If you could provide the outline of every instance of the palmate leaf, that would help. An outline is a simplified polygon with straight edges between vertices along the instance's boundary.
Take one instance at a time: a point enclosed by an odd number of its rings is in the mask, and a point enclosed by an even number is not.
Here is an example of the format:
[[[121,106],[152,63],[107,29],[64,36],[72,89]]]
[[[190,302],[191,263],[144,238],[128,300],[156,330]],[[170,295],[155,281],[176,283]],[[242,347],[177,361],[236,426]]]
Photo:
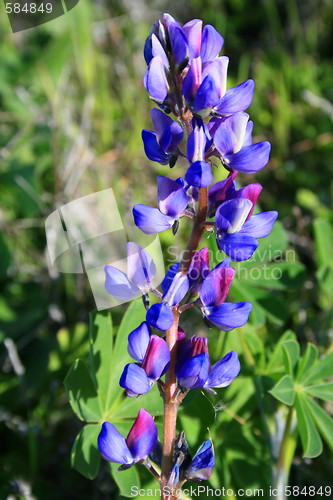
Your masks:
[[[114,463],[109,464],[110,469],[110,473],[111,473],[120,491],[121,496],[125,497],[129,497],[133,498],[133,492],[137,491],[140,487],[140,478],[136,467],[132,467],[126,470],[122,471],[117,470],[120,464]]]
[[[320,384],[307,387],[304,387],[304,391],[312,396],[313,396],[327,402],[333,402],[333,383],[328,383],[324,384]]]
[[[96,424],[84,426],[76,438],[72,449],[71,458],[71,464],[73,468],[89,479],[94,479],[97,475],[100,467],[101,457],[96,444],[98,435],[100,431],[100,425]]]
[[[318,350],[313,344],[309,343],[308,342],[305,352],[300,361],[298,367],[296,379],[301,382],[307,377],[308,373],[316,362],[318,358]]]
[[[299,431],[303,447],[303,457],[312,458],[319,456],[321,453],[323,448],[321,439],[310,411],[307,403],[306,398],[302,393],[297,393],[295,399],[295,404],[297,416],[298,426]]]
[[[333,452],[333,419],[314,401],[310,398],[304,394],[304,399],[320,433],[327,443]]]
[[[295,391],[293,379],[288,375],[283,376],[277,383],[269,392],[273,396],[281,402],[289,406],[293,406],[295,399]]]
[[[333,352],[330,352],[321,359],[314,364],[312,366],[304,375],[303,380],[303,385],[309,385],[309,383],[313,383],[326,378],[333,377]]]
[[[295,340],[289,340],[282,343],[283,350],[285,359],[285,363],[286,369],[290,376],[293,377],[294,372],[294,368],[296,365],[299,359],[300,349],[299,343]]]

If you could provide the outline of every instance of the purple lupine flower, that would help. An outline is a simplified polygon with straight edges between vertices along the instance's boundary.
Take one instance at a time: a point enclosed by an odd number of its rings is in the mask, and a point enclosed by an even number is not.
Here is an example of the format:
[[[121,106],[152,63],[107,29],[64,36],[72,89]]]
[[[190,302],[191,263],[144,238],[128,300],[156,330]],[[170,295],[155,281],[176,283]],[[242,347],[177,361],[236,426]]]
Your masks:
[[[166,177],[161,176],[157,177],[158,187],[158,201],[159,209],[151,207],[142,204],[138,204],[133,207],[133,213],[135,224],[146,234],[153,234],[164,231],[172,227],[177,220],[182,216],[189,202],[189,197],[187,194],[180,181],[174,181]]]
[[[179,353],[176,368],[176,374],[180,385],[189,389],[193,389],[202,388],[215,394],[214,388],[220,388],[227,387],[239,373],[240,365],[236,351],[231,351],[220,360],[212,366],[210,366],[210,360],[208,348],[208,339],[204,337],[197,337],[193,336],[190,340],[180,345]]]
[[[262,238],[269,235],[273,227],[275,221],[278,215],[278,211],[268,211],[252,215],[255,203],[252,200],[256,199],[259,187],[253,189],[253,186],[262,186],[258,185],[252,185],[253,190],[251,191],[250,185],[242,189],[239,197],[226,201],[220,205],[216,212],[216,221],[217,243],[220,249],[234,261],[242,261],[250,258],[258,246],[257,238]]]
[[[106,265],[104,269],[106,277],[105,282],[105,287],[106,291],[120,301],[127,301],[139,296],[147,293],[152,287],[152,282],[156,273],[156,267],[151,256],[138,244],[134,242],[127,242],[127,275],[112,265]]]
[[[122,464],[127,468],[142,460],[146,459],[148,455],[152,452],[156,445],[158,436],[157,428],[153,418],[143,407],[139,412],[137,417],[133,425],[130,430],[126,439],[121,435],[114,425],[109,422],[104,422],[100,433],[98,437],[98,447],[101,454],[105,460]]]
[[[190,287],[191,292],[194,296],[198,294],[200,290],[202,282],[206,278],[210,271],[209,266],[209,252],[207,247],[205,247],[200,250],[195,252],[190,264],[188,271],[188,276]]]
[[[222,203],[228,199],[235,197],[236,187],[235,179],[238,173],[239,172],[235,171],[229,173],[228,177],[224,180],[216,183],[209,189],[208,194],[208,216],[212,218],[215,214],[216,210]]]
[[[214,451],[213,444],[211,438],[202,444],[197,451],[195,455],[185,472],[185,477],[190,480],[195,481],[207,480],[211,475],[215,462]]]
[[[169,86],[165,70],[165,60],[162,55],[157,55],[152,58],[143,79],[143,83],[147,91],[152,98],[158,103],[163,104],[166,100],[168,96],[169,90]]]
[[[167,371],[170,360],[170,352],[165,340],[156,335],[152,335],[149,327],[145,321],[140,326],[131,332],[128,337],[128,353],[140,364],[130,363],[126,365],[121,376],[119,384],[125,389],[127,396],[134,396],[146,394],[160,377]]]
[[[188,139],[187,148],[187,155],[188,159],[191,163],[185,175],[185,179],[188,185],[198,187],[207,187],[212,183],[213,177],[210,165],[205,161],[205,154],[210,148],[213,142],[208,130],[207,126],[201,119],[195,118],[192,120],[193,126],[193,130]]]
[[[180,263],[174,264],[176,265],[171,266],[161,284],[163,293],[162,298],[163,302],[154,304],[147,310],[146,319],[147,323],[153,327],[163,330],[169,329],[172,325],[174,318],[171,308],[172,307],[180,303],[185,296],[189,289],[189,280],[187,276],[179,271]]]
[[[155,132],[143,129],[142,136],[145,152],[147,156],[150,160],[158,162],[162,164],[169,164],[173,167],[176,162],[177,158],[180,153],[178,147],[183,138],[183,131],[182,127],[159,109],[154,108],[150,112],[154,127]]]
[[[220,329],[224,331],[228,331],[244,325],[247,321],[252,308],[251,303],[245,302],[235,303],[225,302],[226,297],[232,282],[235,270],[229,266],[229,259],[225,259],[212,270],[203,281],[199,295],[200,301],[200,306],[203,314],[206,318]]]
[[[248,174],[252,174],[263,168],[268,163],[271,147],[270,143],[267,141],[252,144],[252,134],[253,124],[249,119],[249,115],[243,111],[221,119],[213,118],[208,125],[210,131],[214,138],[214,144],[220,155],[222,161],[228,168]]]

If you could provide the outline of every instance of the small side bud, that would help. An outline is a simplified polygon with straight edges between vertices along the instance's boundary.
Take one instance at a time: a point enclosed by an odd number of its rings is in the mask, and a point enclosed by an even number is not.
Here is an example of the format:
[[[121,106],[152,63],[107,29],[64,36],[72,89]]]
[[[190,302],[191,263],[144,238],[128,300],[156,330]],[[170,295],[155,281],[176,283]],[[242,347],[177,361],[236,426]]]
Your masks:
[[[179,221],[178,219],[173,223],[172,228],[173,235],[177,235],[176,234],[179,228]]]

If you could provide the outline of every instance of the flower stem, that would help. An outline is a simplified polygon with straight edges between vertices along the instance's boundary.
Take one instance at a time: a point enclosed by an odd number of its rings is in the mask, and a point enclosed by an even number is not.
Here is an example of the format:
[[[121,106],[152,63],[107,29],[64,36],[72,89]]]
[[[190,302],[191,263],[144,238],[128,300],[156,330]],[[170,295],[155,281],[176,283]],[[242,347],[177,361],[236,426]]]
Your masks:
[[[173,311],[174,316],[174,320],[173,324],[169,330],[167,330],[166,339],[170,352],[171,357],[168,371],[166,377],[166,381],[164,391],[164,425],[163,448],[161,480],[162,500],[171,498],[163,492],[163,487],[165,487],[169,476],[173,461],[175,434],[176,436],[176,425],[178,406],[179,404],[175,396],[177,392],[177,384],[175,370],[177,351],[177,343],[179,316],[178,310],[175,307]]]

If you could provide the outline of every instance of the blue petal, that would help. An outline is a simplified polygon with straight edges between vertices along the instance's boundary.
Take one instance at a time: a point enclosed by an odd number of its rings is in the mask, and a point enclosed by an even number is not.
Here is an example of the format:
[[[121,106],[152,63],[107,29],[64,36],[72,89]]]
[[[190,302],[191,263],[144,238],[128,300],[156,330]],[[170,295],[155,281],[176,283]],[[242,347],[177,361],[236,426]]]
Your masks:
[[[219,93],[214,80],[209,74],[204,79],[202,83],[196,93],[193,104],[193,112],[197,114],[203,118],[208,117],[210,113],[213,106],[218,102],[219,98]]]
[[[203,387],[208,377],[209,367],[210,363],[209,356],[205,353],[201,353],[191,358],[182,364],[178,363],[177,365],[176,374],[180,385],[187,388],[194,389]]]
[[[184,61],[188,55],[188,43],[187,38],[183,30],[179,27],[175,25],[171,25],[169,29],[169,33],[172,50],[173,55],[175,60],[178,65]]]
[[[258,241],[254,238],[250,236],[239,233],[230,234],[224,233],[220,233],[217,230],[217,243],[221,251],[225,252],[232,260],[237,262],[247,260],[251,258],[254,252],[258,246]]]
[[[125,439],[117,430],[114,425],[108,422],[104,422],[101,431],[98,436],[98,448],[104,459],[110,461],[128,465],[134,463],[134,458],[131,453],[128,447]]]
[[[169,89],[165,73],[164,64],[161,56],[153,57],[145,74],[143,82],[146,89],[152,98],[159,102],[163,103],[166,98],[168,94]]]
[[[156,271],[156,267],[152,258],[140,245],[134,242],[127,242],[127,273],[129,280],[137,286],[144,292],[148,291],[151,287],[151,283],[155,277]]]
[[[157,208],[153,208],[142,204],[138,204],[133,207],[133,214],[135,223],[138,228],[146,234],[155,234],[166,230],[172,227],[175,217],[171,217],[162,213]]]
[[[225,114],[234,113],[246,110],[251,104],[253,99],[254,87],[254,82],[251,78],[235,87],[228,90],[226,92],[222,98],[216,106],[215,105],[214,111],[221,114]]]
[[[152,53],[153,57],[160,56],[164,66],[167,68],[169,67],[169,62],[166,54],[161,43],[155,34],[152,34],[151,40],[152,46]]]
[[[142,407],[139,412],[137,417],[127,437],[126,441],[129,448],[136,461],[146,458],[154,449],[157,443],[158,433],[156,425],[152,416]]]
[[[260,238],[267,237],[270,233],[273,227],[275,221],[278,215],[278,211],[267,211],[269,212],[264,212],[253,215],[249,220],[245,222],[240,232],[240,233],[245,234],[251,236],[255,238]]]
[[[227,73],[229,58],[225,56],[216,59],[204,65],[204,68],[202,72],[202,81],[209,74],[214,81],[215,85],[218,92],[218,99],[222,98],[226,91],[227,81]]]
[[[210,25],[206,25],[203,30],[202,35],[202,39],[200,53],[201,59],[205,62],[215,59],[221,50],[223,45],[224,41],[223,37],[218,33],[214,27]]]
[[[235,233],[239,231],[242,227],[252,207],[252,203],[249,199],[245,198],[235,198],[237,199],[232,199],[225,202],[220,205],[216,212],[216,221],[217,233],[219,234],[223,232],[230,233]]]
[[[205,307],[203,312],[208,319],[220,329],[224,331],[228,331],[241,326],[245,325],[247,321],[252,308],[252,304],[247,302],[235,303],[231,303],[225,302],[220,305],[211,307]]]
[[[156,134],[154,132],[143,129],[142,132],[142,138],[144,145],[145,154],[151,161],[155,161],[160,163],[164,165],[168,163],[170,159],[170,155],[165,152],[157,142]]]
[[[167,302],[171,306],[173,306],[180,303],[185,296],[189,289],[189,281],[187,275],[180,272],[178,272],[173,279],[167,291],[163,296],[163,300]]]
[[[195,58],[199,56],[201,44],[202,36],[202,20],[194,19],[184,24],[182,28],[186,35],[188,40],[189,57],[191,59]]]
[[[207,380],[205,386],[209,387],[218,388],[222,388],[228,386],[238,375],[240,371],[240,365],[237,353],[234,351],[232,351],[227,354],[219,361],[212,366]]]
[[[142,367],[145,371],[148,377],[154,380],[158,380],[167,370],[170,362],[170,351],[166,342],[166,341],[156,335],[151,335],[147,351],[143,362]]]
[[[146,353],[148,346],[151,333],[149,327],[146,322],[142,322],[141,324],[128,335],[128,352],[131,357],[138,361],[142,363]]]
[[[192,131],[188,139],[187,146],[187,157],[190,162],[200,161],[204,160],[204,157],[206,148],[207,138],[202,120],[196,120]]]
[[[146,39],[144,47],[144,57],[147,64],[148,66],[153,57],[152,50],[152,39],[151,41],[152,36],[150,34]]]
[[[212,306],[221,304],[225,300],[232,282],[235,273],[235,269],[226,266],[222,263],[216,266],[208,275],[205,279],[202,285],[200,292],[200,298],[202,303],[206,306]]]
[[[271,144],[267,141],[262,142],[258,143],[252,145],[243,147],[240,151],[234,154],[226,155],[224,156],[224,160],[226,160],[229,167],[247,174],[252,174],[258,171],[264,167],[268,163],[271,149]]]
[[[242,148],[246,132],[247,125],[249,118],[249,114],[242,112],[232,114],[221,122],[214,135],[214,142],[216,147],[221,154],[223,158],[227,158],[234,153],[238,152]]]
[[[178,271],[181,263],[177,263],[170,266],[162,282],[161,281],[161,286],[164,295],[166,294],[170,287],[174,278]]]
[[[148,310],[146,316],[146,320],[149,325],[155,328],[162,330],[168,330],[172,326],[174,318],[172,311],[169,306],[165,301],[161,303],[157,303],[152,305]]]
[[[171,217],[176,218],[183,213],[186,208],[188,204],[188,196],[183,188],[179,183],[168,178],[163,176],[157,176],[158,188],[158,196],[159,210],[164,214]]]
[[[213,176],[210,165],[206,162],[202,161],[196,161],[189,166],[185,175],[185,179],[188,184],[192,186],[199,187],[208,187],[213,181]]]
[[[211,440],[207,440],[200,446],[185,473],[186,479],[205,480],[209,479],[213,469],[215,462],[213,445]]]
[[[187,73],[183,81],[182,87],[182,91],[185,98],[187,102],[191,102],[194,97],[196,92],[200,85],[202,80],[201,75],[202,77],[202,65],[200,56],[191,60],[191,63]]]
[[[125,366],[119,382],[120,386],[128,391],[133,395],[140,395],[148,393],[152,386],[153,382],[147,375],[144,369],[136,364],[130,363]]]
[[[105,288],[108,293],[114,296],[117,300],[122,301],[127,301],[141,295],[141,291],[135,284],[130,282],[126,274],[125,274],[113,266],[107,264],[104,269],[106,278],[105,281]]]
[[[168,151],[169,146],[171,142],[171,125],[174,121],[164,113],[164,112],[157,108],[153,108],[150,113],[152,120],[158,143],[165,152]]]

